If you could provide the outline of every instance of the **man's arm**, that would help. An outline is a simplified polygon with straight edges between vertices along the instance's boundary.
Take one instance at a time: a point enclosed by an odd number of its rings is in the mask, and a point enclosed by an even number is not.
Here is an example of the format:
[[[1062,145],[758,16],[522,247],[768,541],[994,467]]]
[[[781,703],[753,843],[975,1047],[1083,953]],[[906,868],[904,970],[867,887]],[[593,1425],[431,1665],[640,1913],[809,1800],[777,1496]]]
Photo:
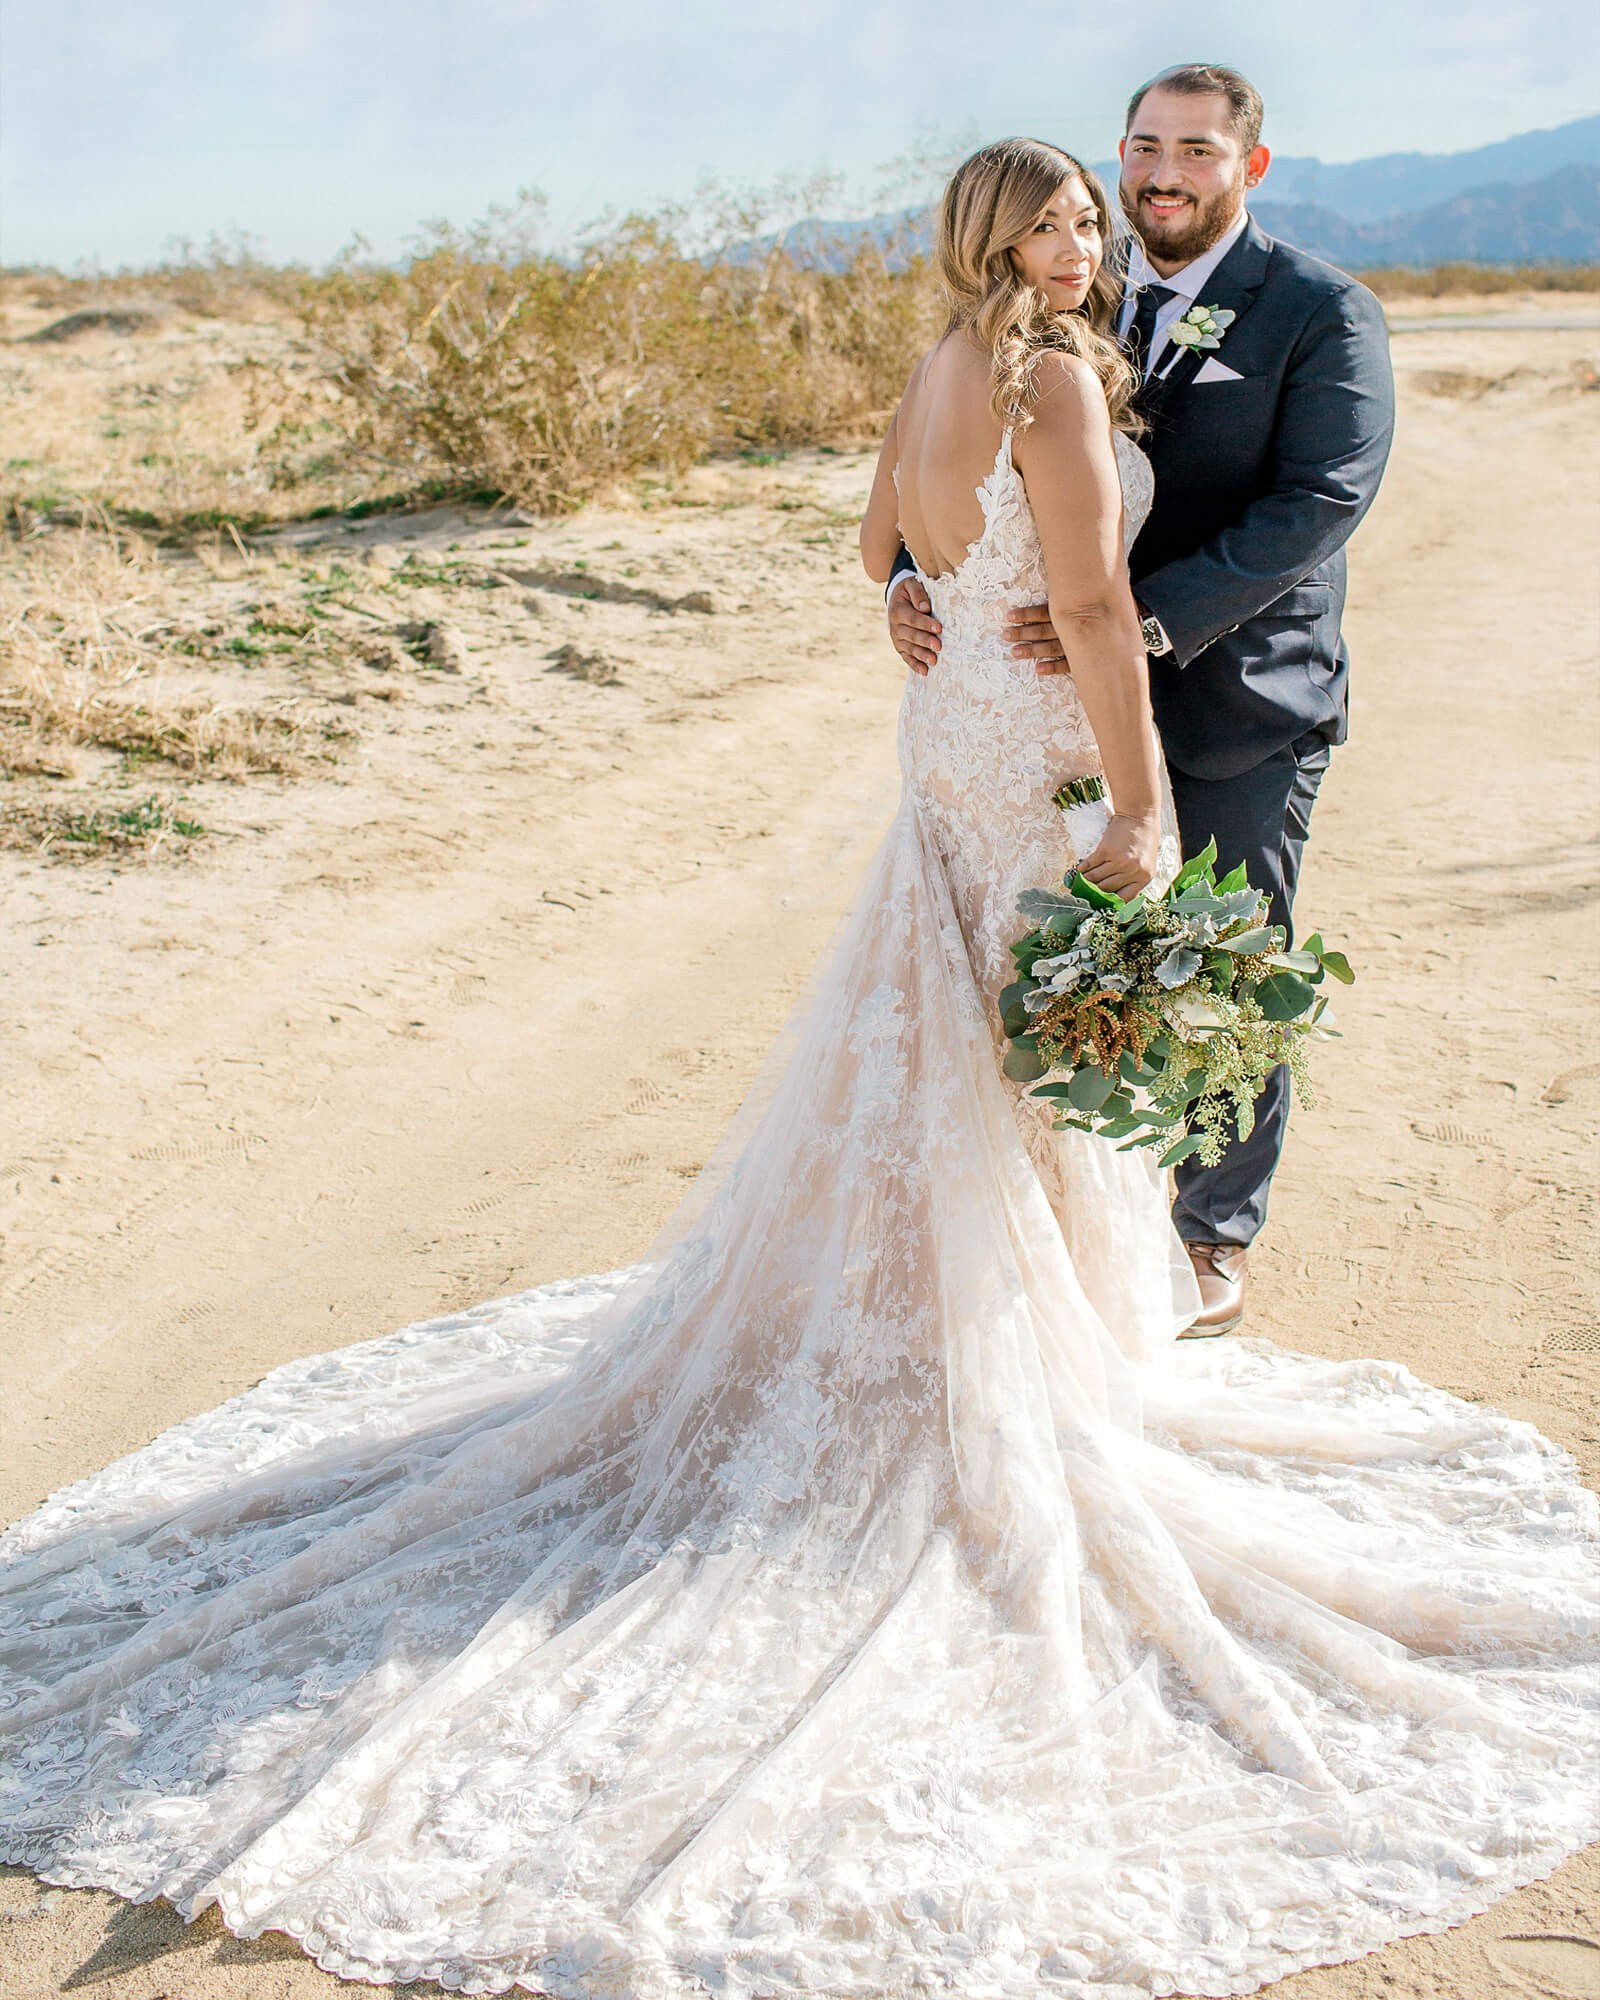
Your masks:
[[[1377,300],[1356,285],[1331,297],[1306,325],[1287,372],[1275,437],[1273,485],[1200,549],[1140,579],[1136,595],[1166,630],[1179,665],[1187,665],[1213,640],[1258,614],[1344,544],[1376,496],[1393,435],[1394,395],[1386,323]]]

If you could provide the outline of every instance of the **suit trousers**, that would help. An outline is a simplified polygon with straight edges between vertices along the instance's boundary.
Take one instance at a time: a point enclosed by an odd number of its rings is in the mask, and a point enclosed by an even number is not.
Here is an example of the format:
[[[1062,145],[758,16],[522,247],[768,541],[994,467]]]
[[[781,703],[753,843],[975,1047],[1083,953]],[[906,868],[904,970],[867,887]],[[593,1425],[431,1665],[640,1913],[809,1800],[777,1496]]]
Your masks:
[[[1173,768],[1170,775],[1183,851],[1187,859],[1216,839],[1218,875],[1244,862],[1251,885],[1269,895],[1271,923],[1281,925],[1292,942],[1292,904],[1313,806],[1332,751],[1325,737],[1311,731],[1249,770],[1225,779],[1200,779]],[[1231,1143],[1216,1167],[1203,1167],[1192,1157],[1175,1167],[1174,1226],[1184,1241],[1248,1245],[1266,1220],[1270,1182],[1281,1154],[1290,1108],[1290,1077],[1286,1066],[1274,1071],[1257,1101],[1255,1126],[1249,1138]]]

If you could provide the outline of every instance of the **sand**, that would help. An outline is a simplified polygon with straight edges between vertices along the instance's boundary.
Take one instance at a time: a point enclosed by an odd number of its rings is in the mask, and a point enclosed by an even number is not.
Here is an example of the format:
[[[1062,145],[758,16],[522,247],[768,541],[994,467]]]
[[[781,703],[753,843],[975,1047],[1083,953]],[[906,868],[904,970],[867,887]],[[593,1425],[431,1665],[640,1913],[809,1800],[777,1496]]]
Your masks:
[[[850,452],[705,471],[671,507],[621,504],[551,525],[445,512],[291,531],[348,561],[375,546],[424,548],[504,576],[499,587],[438,593],[465,646],[458,673],[413,673],[401,702],[356,677],[345,691],[363,740],[322,777],[193,790],[213,837],[124,861],[0,853],[6,912],[1,1007],[11,1055],[0,1147],[0,1496],[7,1517],[287,1360],[459,1305],[636,1256],[704,1160],[838,919],[895,803],[893,724],[901,683],[847,520],[864,496],[870,459]],[[1600,1343],[1593,1314],[1597,735],[1592,554],[1596,539],[1594,334],[1509,331],[1410,334],[1398,351],[1403,415],[1392,472],[1353,553],[1354,734],[1325,784],[1301,897],[1303,916],[1346,941],[1362,977],[1340,1008],[1347,1037],[1322,1055],[1320,1105],[1299,1110],[1254,1273],[1250,1330],[1323,1355],[1386,1354],[1458,1393],[1533,1420],[1600,1474]],[[111,2000],[325,2000],[340,1988],[284,1941],[235,1942],[217,1925],[87,1892],[46,1891],[20,1870],[0,1871],[0,1996],[12,2000],[83,1990]],[[1600,1850],[1456,1930],[1283,1982],[1285,2000],[1600,1994]],[[713,610],[661,608],[703,590]]]

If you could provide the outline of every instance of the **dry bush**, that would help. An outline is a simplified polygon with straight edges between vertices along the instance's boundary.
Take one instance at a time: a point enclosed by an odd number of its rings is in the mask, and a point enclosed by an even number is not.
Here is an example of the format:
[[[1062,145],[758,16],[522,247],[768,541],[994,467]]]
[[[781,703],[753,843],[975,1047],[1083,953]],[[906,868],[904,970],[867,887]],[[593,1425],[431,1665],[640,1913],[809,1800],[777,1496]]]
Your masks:
[[[1585,292],[1600,290],[1600,265],[1543,265],[1497,266],[1455,262],[1429,268],[1389,267],[1354,273],[1381,299],[1436,297],[1534,291]]]
[[[156,305],[178,313],[223,320],[256,321],[292,306],[302,268],[272,266],[261,259],[246,236],[225,239],[213,236],[203,248],[178,242],[160,265],[138,272],[67,274],[45,267],[13,266],[0,271],[0,313],[9,318],[20,311],[36,318],[43,311],[59,317],[75,312]]]
[[[144,542],[103,522],[74,532],[33,535],[11,550],[0,568],[0,771],[13,775],[70,775],[74,747],[97,747],[139,762],[158,761],[186,774],[238,778],[255,772],[293,775],[328,757],[338,735],[349,733],[312,717],[297,698],[264,707],[227,705],[204,693],[181,693],[152,683],[186,635],[178,597],[159,560]]]
[[[46,514],[86,502],[164,536],[450,498],[508,496],[542,514],[567,510],[635,474],[680,472],[713,456],[859,440],[880,431],[917,357],[939,332],[939,302],[911,223],[904,242],[850,245],[811,228],[792,255],[752,206],[719,206],[714,194],[694,208],[627,220],[565,258],[538,251],[518,210],[462,234],[437,227],[401,269],[347,262],[326,276],[266,267],[244,245],[213,245],[143,274],[76,279],[38,270],[0,273],[0,305],[15,336],[0,367],[0,418],[10,453],[0,493]],[[1364,274],[1383,298],[1596,289],[1600,267],[1450,265]],[[54,314],[148,310],[143,330],[40,344],[33,339]]]
[[[633,219],[571,260],[500,248],[485,231],[463,238],[444,232],[403,271],[346,268],[302,287],[304,321],[338,397],[329,405],[322,384],[302,383],[298,404],[286,403],[273,437],[279,481],[292,480],[297,454],[331,425],[350,458],[402,493],[483,490],[547,513],[571,508],[624,476],[648,469],[677,471],[718,452],[816,444],[851,436],[885,421],[916,358],[937,331],[937,308],[921,262],[896,270],[876,247],[858,250],[844,269],[804,268],[780,248],[700,254],[685,246],[670,219]]]

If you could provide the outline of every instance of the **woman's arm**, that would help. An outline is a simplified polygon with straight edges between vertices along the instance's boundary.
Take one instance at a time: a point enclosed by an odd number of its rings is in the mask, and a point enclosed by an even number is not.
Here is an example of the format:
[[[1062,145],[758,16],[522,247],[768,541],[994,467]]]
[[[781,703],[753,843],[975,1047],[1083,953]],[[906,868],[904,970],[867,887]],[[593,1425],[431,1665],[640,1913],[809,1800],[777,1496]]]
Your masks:
[[[888,582],[902,545],[898,522],[898,497],[893,476],[898,460],[897,434],[898,412],[890,425],[879,455],[873,482],[859,536],[860,552],[868,577],[880,584]]]
[[[1159,766],[1148,692],[1148,668],[1122,547],[1122,495],[1106,402],[1099,379],[1090,364],[1069,355],[1047,355],[1041,359],[1033,424],[1016,438],[1015,454],[1040,534],[1045,559],[1050,613],[1097,743],[1115,814],[1083,873],[1107,891],[1128,897],[1153,878],[1159,846]]]

